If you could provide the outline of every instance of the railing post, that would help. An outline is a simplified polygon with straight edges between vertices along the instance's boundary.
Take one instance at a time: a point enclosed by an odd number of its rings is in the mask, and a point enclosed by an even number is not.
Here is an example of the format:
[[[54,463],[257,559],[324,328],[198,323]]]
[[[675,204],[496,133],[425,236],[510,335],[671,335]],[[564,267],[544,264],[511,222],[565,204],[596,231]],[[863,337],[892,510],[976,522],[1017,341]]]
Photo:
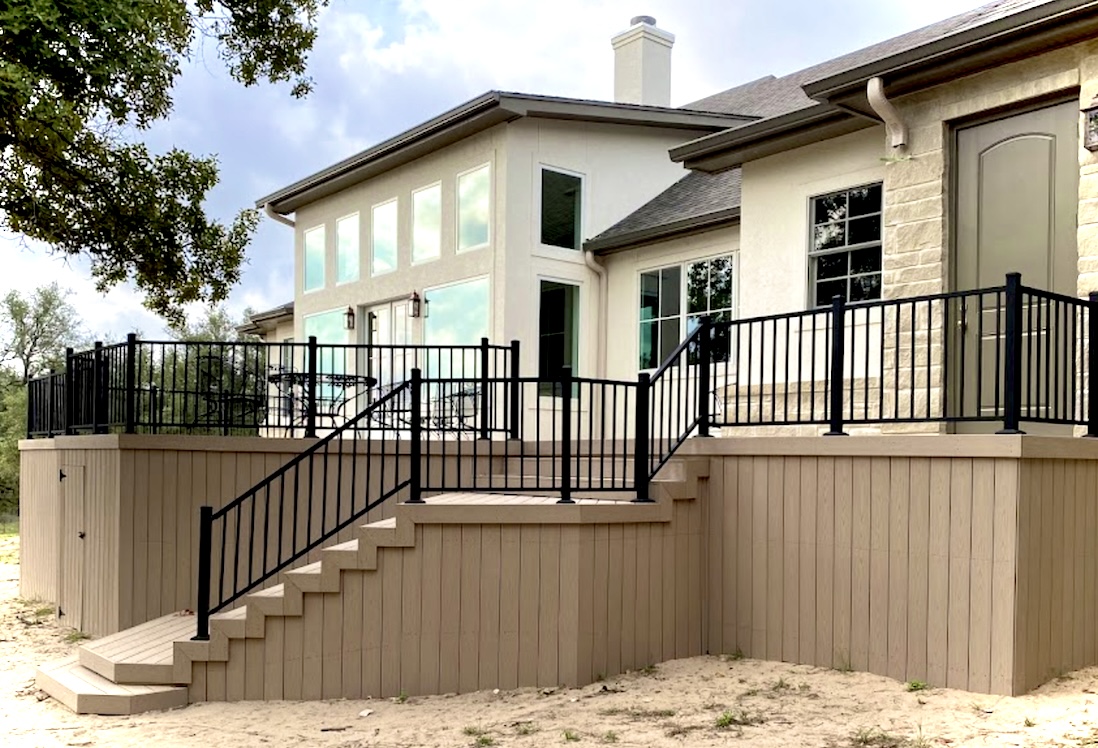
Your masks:
[[[712,320],[708,315],[701,318],[701,326],[699,332],[699,366],[698,371],[699,379],[697,391],[698,403],[698,437],[710,437],[710,394],[709,390],[711,375],[712,343]]]
[[[64,414],[63,433],[70,436],[75,432],[73,426],[75,418],[75,382],[73,362],[74,351],[72,347],[67,347],[65,352],[66,366],[64,378]]]
[[[1098,292],[1090,292],[1089,297],[1089,304],[1087,308],[1088,320],[1088,339],[1087,374],[1088,384],[1087,388],[1088,420],[1087,437],[1098,438]]]
[[[212,523],[213,509],[209,506],[200,506],[200,512],[198,574],[198,586],[195,612],[197,621],[197,631],[192,640],[199,641],[209,640],[210,597],[212,554]]]
[[[480,350],[480,440],[489,440],[490,407],[489,387],[489,339],[485,337],[481,339]]]
[[[834,436],[847,435],[843,430],[843,389],[845,354],[845,302],[842,296],[833,296],[831,320],[831,332],[829,410],[829,430],[824,436]]]
[[[643,372],[638,375],[636,398],[635,428],[634,439],[634,486],[636,493],[635,502],[643,503],[650,502],[649,487],[650,480],[649,471],[650,454],[649,417],[650,373]]]
[[[411,389],[410,440],[409,498],[407,503],[419,504],[423,503],[422,492],[422,386],[421,371],[418,367],[411,370],[410,385]]]
[[[135,433],[136,427],[137,396],[136,377],[137,337],[135,333],[128,333],[126,344],[125,377],[125,433],[130,434]]]
[[[512,339],[510,353],[509,413],[509,440],[521,440],[520,421],[520,342]]]
[[[95,341],[93,350],[92,373],[92,401],[91,405],[92,423],[92,430],[93,434],[105,433],[106,429],[103,420],[102,406],[104,397],[104,383],[101,376],[103,359],[102,354],[104,344],[100,341]]]
[[[306,394],[306,423],[305,438],[316,438],[317,402],[316,398],[317,390],[318,349],[316,336],[309,336],[307,346]]]
[[[1021,273],[1007,273],[1006,278],[1005,305],[1004,405],[1003,428],[995,433],[1002,434],[1021,434],[1020,422],[1022,374],[1022,331],[1021,327],[1022,313]],[[978,308],[977,313],[982,313]]]
[[[556,503],[563,504],[570,504],[574,503],[571,497],[572,483],[572,449],[571,424],[572,394],[572,372],[570,366],[563,366],[561,372],[561,460],[561,499]]]

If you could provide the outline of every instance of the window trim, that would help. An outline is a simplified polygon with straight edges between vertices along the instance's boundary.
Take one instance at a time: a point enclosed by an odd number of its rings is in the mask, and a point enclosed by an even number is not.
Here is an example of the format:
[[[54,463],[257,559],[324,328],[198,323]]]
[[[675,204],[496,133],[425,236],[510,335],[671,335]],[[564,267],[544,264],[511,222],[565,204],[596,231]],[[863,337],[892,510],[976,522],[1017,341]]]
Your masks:
[[[462,254],[483,249],[491,246],[493,237],[494,191],[492,162],[489,161],[457,173],[455,180],[455,194],[454,198],[455,214],[454,218],[455,224],[455,235],[454,242],[455,254]],[[487,169],[488,179],[488,202],[487,235],[486,241],[480,244],[464,248],[461,247],[461,182],[462,178],[483,169]]]
[[[583,247],[584,221],[587,215],[587,192],[586,175],[580,172],[538,161],[535,177],[534,203],[537,208],[537,220],[533,222],[534,240],[534,247],[544,253],[556,257],[563,257],[574,259],[578,255],[581,261],[583,254]],[[543,179],[542,175],[545,170],[564,175],[578,178],[580,182],[579,218],[577,230],[577,247],[573,249],[542,243],[542,223]]]
[[[412,190],[410,194],[411,227],[410,234],[410,265],[422,265],[439,260],[442,256],[443,238],[443,196],[444,192],[442,181],[439,180]],[[438,208],[439,220],[439,238],[436,252],[433,256],[422,259],[416,259],[416,195],[434,188],[438,188],[439,194],[439,204]]]
[[[691,265],[725,257],[730,257],[732,265],[731,304],[728,308],[732,320],[738,319],[739,287],[739,248],[731,250],[709,255],[684,259],[678,261],[639,268],[636,274],[636,283],[634,300],[636,313],[636,353],[634,357],[638,372],[653,372],[660,366],[641,368],[639,364],[640,352],[640,327],[643,322],[640,318],[641,277],[645,273],[657,272],[666,268],[677,267],[681,268],[680,283],[680,312],[678,316],[680,321],[679,342],[683,340],[687,334],[687,321],[692,315],[688,310],[688,277],[687,268]]]
[[[399,197],[395,196],[391,198],[372,205],[370,211],[370,256],[369,278],[377,277],[396,272],[400,268],[399,256],[400,216]],[[390,270],[384,270],[379,272],[375,270],[375,246],[376,226],[375,215],[376,209],[394,203],[396,211],[396,233],[394,239],[394,267]]]
[[[321,223],[303,231],[302,238],[302,262],[301,285],[303,295],[322,291],[327,288],[327,238],[326,223]],[[308,236],[319,231],[322,235],[321,256],[321,277],[319,286],[308,287]]]
[[[810,310],[826,308],[830,304],[817,305],[815,301],[816,295],[816,258],[841,253],[851,253],[859,250],[877,247],[881,250],[882,269],[876,273],[881,276],[881,297],[877,299],[869,299],[853,302],[847,299],[845,303],[849,306],[868,304],[884,299],[883,268],[884,230],[884,183],[881,179],[825,191],[808,196],[806,207],[807,282],[806,287],[806,309]],[[881,203],[879,211],[854,218],[878,216],[880,220],[880,236],[877,241],[863,242],[818,251],[814,249],[815,222],[814,215],[815,201],[828,196],[877,186],[881,187]],[[849,281],[853,277],[873,275],[875,273],[862,273],[855,276],[847,274],[842,277]],[[849,214],[845,220],[848,224],[850,220]]]
[[[361,258],[361,238],[362,234],[361,217],[360,211],[355,211],[351,213],[335,219],[334,243],[335,259],[335,274],[336,286],[345,285],[359,281],[362,277]],[[340,281],[339,225],[343,222],[353,218],[357,220],[357,234],[358,244],[356,253],[358,261],[355,278]]]

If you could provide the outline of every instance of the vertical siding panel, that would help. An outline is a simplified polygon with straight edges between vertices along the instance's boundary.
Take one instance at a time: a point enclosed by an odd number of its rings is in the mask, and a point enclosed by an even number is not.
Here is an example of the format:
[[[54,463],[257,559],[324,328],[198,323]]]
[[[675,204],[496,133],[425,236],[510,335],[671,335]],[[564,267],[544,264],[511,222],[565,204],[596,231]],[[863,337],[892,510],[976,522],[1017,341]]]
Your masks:
[[[834,597],[833,665],[850,665],[852,600],[851,593],[853,541],[853,462],[851,458],[836,458],[835,463],[835,545],[833,593]]]
[[[541,597],[540,588],[540,574],[541,552],[539,527],[524,524],[520,529],[521,536],[520,547],[520,559],[521,579],[519,588],[520,596],[519,625],[519,661],[518,665],[519,687],[538,685],[539,603]],[[444,603],[444,610],[448,609]]]
[[[604,677],[612,672],[608,669],[609,655],[607,647],[609,624],[609,583],[610,531],[608,525],[603,524],[594,526],[593,565],[592,571],[593,603],[592,612],[593,636],[592,666],[596,677]],[[662,652],[662,607],[655,607],[652,612],[658,617],[657,625],[653,629],[655,639]],[[662,556],[655,560],[658,567],[662,566]]]
[[[171,569],[171,561],[166,563],[163,556],[164,548],[163,528],[164,505],[163,474],[164,466],[163,453],[157,450],[142,453],[147,465],[145,496],[147,496],[148,514],[147,594],[145,620],[151,620],[169,612],[167,601],[162,601],[162,569]]]
[[[192,527],[197,525],[199,502],[193,488],[196,477],[194,473],[192,456],[190,452],[179,451],[175,453],[176,459],[176,469],[175,473],[178,483],[176,498],[175,536],[177,561],[175,579],[177,607],[195,609],[197,596],[197,570],[193,559],[196,559],[197,542],[192,553]]]
[[[946,685],[953,688],[967,689],[968,681],[970,610],[972,476],[972,460],[952,459],[951,464],[950,566],[950,593],[948,631],[948,664]]]
[[[441,606],[439,688],[442,693],[458,692],[460,685],[460,662],[459,646],[460,629],[462,568],[463,560],[462,527],[453,525],[443,525],[442,530]]]
[[[725,523],[724,518],[726,508],[723,464],[718,458],[710,458],[709,465],[708,494],[701,508],[705,516],[703,524],[705,534],[703,571],[705,575],[706,589],[703,605],[706,612],[704,650],[714,654],[732,650],[726,647],[722,617],[723,617],[727,567],[724,556],[735,553],[734,545],[724,540]],[[642,596],[638,577],[638,605]]]
[[[1019,462],[1011,459],[996,459],[994,463],[994,491],[992,499],[993,522],[991,626],[990,691],[1008,696],[1013,693],[1013,671],[1015,651],[1021,657],[1021,647],[1014,644],[1017,640],[1015,611],[1021,612],[1016,604],[1015,589],[1023,585],[1022,574],[1016,574],[1017,527]]]
[[[698,612],[692,609],[691,564],[693,553],[697,548],[696,538],[690,532],[693,516],[693,511],[697,506],[697,502],[675,502],[674,507],[674,522],[673,526],[675,549],[674,561],[676,572],[675,594],[674,641],[675,658],[688,657],[691,653],[690,645],[692,628],[699,623]]]
[[[973,461],[972,496],[970,617],[970,637],[968,678],[970,689],[986,692],[990,689],[991,675],[991,629],[994,527],[995,521],[995,467],[992,459],[978,459]]]
[[[622,561],[620,581],[621,591],[621,670],[635,670],[638,664],[636,658],[637,576],[637,524],[625,524],[622,529]],[[566,634],[562,628],[562,637]],[[562,593],[564,589],[562,581]]]
[[[1085,518],[1083,524],[1085,537],[1089,540],[1083,545],[1086,549],[1086,581],[1084,593],[1084,622],[1095,621],[1095,588],[1098,583],[1098,553],[1093,542],[1088,541],[1098,535],[1098,528],[1096,528],[1096,488],[1098,488],[1098,471],[1095,462],[1087,460],[1085,464],[1084,495]],[[1098,643],[1095,638],[1098,634],[1098,626],[1085,626],[1084,661],[1089,664],[1098,662]]]
[[[501,584],[499,679],[501,688],[514,688],[518,686],[519,640],[520,562],[520,535],[519,526],[508,525],[501,528]]]
[[[595,525],[588,524],[579,528],[579,551],[577,577],[579,622],[577,656],[578,678],[585,683],[593,681],[596,675],[593,665],[594,635],[594,600],[595,594],[592,573],[594,563]],[[649,610],[646,606],[642,612],[638,610],[638,630],[643,631],[644,635],[638,635],[638,659],[643,660],[647,657],[649,644],[647,635]],[[645,524],[642,528],[643,547],[641,572],[646,578],[649,560],[648,549],[649,526]],[[645,589],[642,597],[647,602],[649,592]]]
[[[782,659],[791,662],[799,662],[800,648],[799,640],[800,632],[800,546],[801,501],[800,488],[800,458],[785,458],[782,484],[784,488],[782,502],[784,546],[783,573]],[[811,635],[809,629],[804,635]]]
[[[225,701],[234,702],[243,700],[245,695],[246,669],[246,645],[244,639],[230,639],[229,644],[229,652],[228,661],[224,663],[225,671]]]
[[[440,644],[442,617],[453,611],[444,613],[441,607],[442,553],[442,528],[437,524],[416,524],[416,544],[422,562],[421,611],[421,627],[422,635],[419,642],[419,682],[422,693],[441,693],[439,682]],[[515,546],[514,568],[509,572],[517,580],[517,540]],[[513,633],[516,644],[510,651],[514,653],[517,648],[517,614]],[[517,606],[517,595],[510,603],[512,607]]]
[[[716,540],[721,546],[723,563],[721,608],[718,615],[721,627],[722,652],[742,651],[743,643],[740,639],[737,621],[739,603],[744,602],[739,595],[739,577],[738,560],[740,556],[738,504],[738,461],[731,457],[720,461],[714,459],[712,468],[720,472],[723,477],[719,493],[714,494],[711,483],[710,501],[722,504],[722,526]]]
[[[162,464],[159,475],[159,482],[163,495],[162,526],[161,535],[163,544],[162,553],[162,609],[165,613],[177,611],[184,608],[191,608],[176,589],[178,571],[176,567],[179,562],[177,527],[177,518],[179,511],[179,504],[183,501],[178,492],[179,487],[178,468],[178,452],[174,450],[162,452]]]
[[[767,543],[768,536],[767,491],[768,467],[766,458],[754,457],[752,461],[752,476],[751,486],[753,527],[752,536],[753,543],[752,570],[752,658],[769,658],[769,645],[767,639],[768,586]]]
[[[283,684],[283,671],[285,659],[285,640],[284,631],[287,618],[276,616],[266,619],[263,643],[264,668],[263,675],[263,688],[262,699],[268,701],[285,699]]]
[[[558,638],[557,682],[574,688],[579,685],[579,662],[578,658],[580,630],[578,617],[580,597],[578,580],[580,573],[579,557],[580,551],[580,527],[576,525],[561,526],[558,555],[559,567]],[[626,557],[627,565],[635,565],[635,543],[633,558]]]
[[[202,662],[197,662],[192,665],[192,680],[188,692],[188,698],[191,703],[203,702],[208,700],[208,691],[207,687],[208,675],[208,663]]]
[[[363,697],[368,698],[377,698],[382,696],[381,653],[383,617],[383,586],[382,571],[380,563],[376,569],[367,571],[361,576],[363,613],[362,657],[361,664]]]
[[[679,570],[676,565],[678,540],[676,534],[679,517],[678,509],[673,506],[673,523],[663,525],[663,563],[664,567],[662,596],[663,604],[663,658],[669,660],[675,658],[677,645],[676,630],[678,605],[686,591],[680,587]],[[618,632],[611,628],[609,633],[615,642]],[[613,593],[614,577],[611,576],[611,594]]]
[[[650,587],[649,632],[649,652],[648,661],[653,664],[663,661],[664,610],[665,606],[663,597],[664,577],[664,557],[663,553],[665,529],[665,525],[661,523],[650,526],[650,546],[649,567]],[[598,618],[602,605],[598,598],[602,588],[595,586],[595,621],[596,629],[595,652],[595,663],[599,662],[599,641],[597,634],[600,625],[605,625],[606,618]],[[599,539],[603,526],[596,526],[596,560],[598,557]],[[597,565],[595,581],[599,580]],[[602,654],[602,662],[605,663],[605,654]],[[605,669],[596,672],[606,673]]]
[[[149,567],[149,475],[148,451],[131,451],[134,472],[133,495],[133,506],[134,558],[132,611],[129,625],[135,625],[148,620],[150,590]]]
[[[735,601],[738,645],[744,653],[752,657],[761,657],[763,653],[759,640],[753,637],[753,628],[755,602],[753,595],[753,583],[755,575],[753,567],[756,540],[755,531],[753,488],[753,459],[749,457],[727,458],[735,463],[737,476],[737,576]]]
[[[481,527],[477,525],[463,525],[461,529],[462,535],[461,592],[459,650],[459,687],[461,692],[477,691],[480,665],[478,653],[480,634],[481,551]]]
[[[284,664],[282,668],[283,676],[283,697],[287,700],[298,700],[303,698],[303,677],[304,673],[303,652],[303,635],[304,623],[303,616],[289,616],[284,619]],[[378,694],[376,690],[371,694]]]
[[[329,593],[323,595],[323,621],[322,636],[323,640],[322,659],[322,691],[324,699],[333,699],[343,696],[343,669],[344,649],[343,606],[344,596],[341,579],[341,592],[335,594]]]
[[[1066,558],[1065,517],[1065,500],[1066,464],[1064,460],[1057,460],[1053,463],[1053,488],[1051,496],[1053,526],[1052,531],[1052,552],[1051,561],[1052,567],[1051,590],[1050,652],[1047,662],[1046,677],[1060,674],[1063,670],[1064,659],[1064,621]]]
[[[1070,672],[1074,667],[1074,619],[1073,610],[1075,599],[1075,545],[1074,541],[1075,499],[1075,481],[1074,462],[1065,459],[1062,463],[1064,472],[1063,487],[1060,495],[1063,508],[1062,528],[1063,538],[1061,548],[1062,568],[1061,578],[1062,590],[1062,602],[1057,609],[1060,620],[1060,640],[1061,649],[1059,670],[1064,673]]]
[[[799,638],[799,661],[806,664],[817,664],[818,660],[816,631],[817,619],[818,588],[816,582],[818,554],[818,542],[817,529],[820,494],[818,483],[818,459],[814,457],[804,457],[799,460],[800,506],[800,524],[799,537],[801,544],[799,557],[800,567],[798,574],[800,580],[799,621],[799,630],[806,633]]]
[[[226,662],[208,662],[206,669],[206,681],[207,700],[212,701],[225,701],[227,697]]]
[[[928,580],[930,503],[930,460],[916,457],[910,461],[910,530],[907,604],[908,628],[906,674],[906,679],[927,681]]]
[[[910,517],[909,505],[910,483],[910,460],[906,458],[892,458],[890,463],[889,522],[889,567],[888,676],[900,680],[905,680],[907,657],[907,622],[908,565]]]
[[[780,457],[771,457],[766,460],[767,474],[766,506],[767,510],[767,529],[766,622],[766,651],[768,660],[782,660],[782,627],[784,591],[783,586],[784,522],[783,513],[784,459]]]
[[[479,623],[479,663],[478,688],[497,688],[499,686],[500,615],[501,541],[501,527],[497,525],[484,525],[481,531],[481,585]],[[406,589],[405,596],[417,601],[419,591]],[[417,624],[410,640],[413,645],[419,636]],[[405,582],[407,586],[408,575],[406,567]],[[406,632],[406,642],[410,635]]]
[[[364,614],[363,607],[363,571],[350,569],[343,572],[342,597],[342,632],[341,694],[344,698],[355,699],[362,698],[362,673],[363,627]]]
[[[323,694],[323,637],[324,605],[323,596],[315,593],[305,593],[303,597],[302,636],[302,688],[301,699],[306,700],[320,700]],[[379,561],[379,572],[382,567]]]
[[[264,689],[265,661],[264,652],[267,641],[263,639],[244,639],[245,657],[245,670],[244,699],[251,701],[264,700]]]
[[[379,548],[377,573],[380,577],[382,588],[382,602],[381,649],[380,653],[381,665],[381,681],[382,695],[387,697],[399,695],[401,691],[401,665],[400,660],[402,641],[402,619],[403,555],[407,549],[392,547]],[[461,560],[465,561],[464,552]]]
[[[636,666],[642,667],[655,663],[649,659],[651,630],[650,625],[651,610],[650,577],[651,540],[652,526],[646,523],[637,526],[636,589],[635,640],[633,660]],[[584,570],[590,567],[581,566],[581,585],[589,578]],[[581,605],[586,604],[581,598]],[[590,590],[590,585],[585,586]]]
[[[930,467],[929,529],[928,540],[927,682],[936,686],[944,686],[947,681],[949,604],[950,600],[950,566],[949,559],[951,510],[951,468],[949,459],[932,459]]]
[[[540,530],[540,589],[538,634],[538,685],[554,685],[558,683],[559,626],[558,621],[560,598],[560,564],[561,530],[560,525],[541,525]],[[610,632],[615,635],[615,646],[611,650],[612,657],[616,654],[620,664],[620,626]],[[616,545],[619,560],[621,547],[620,526],[618,526],[619,535],[611,541]],[[614,578],[620,580],[620,560],[617,573]],[[617,587],[620,597],[620,581]],[[620,599],[617,607],[620,613]],[[615,555],[612,548],[611,559]]]
[[[1018,472],[1017,515],[1013,530],[1017,537],[1016,556],[1012,571],[1016,574],[1016,594],[1014,607],[1015,627],[1013,646],[1013,662],[1012,693],[1020,693],[1026,688],[1027,672],[1032,659],[1031,644],[1035,620],[1032,613],[1031,599],[1037,589],[1032,582],[1036,575],[1032,541],[1037,519],[1031,512],[1031,471],[1027,461],[1017,459],[1012,463]],[[996,526],[996,567],[998,571],[1000,552],[998,548],[1002,535]]]
[[[870,585],[869,606],[870,616],[869,639],[869,672],[885,675],[888,671],[888,643],[889,555],[888,551],[889,533],[889,500],[891,481],[889,460],[886,456],[871,459],[870,515],[871,519],[870,560]]]
[[[1073,464],[1073,471],[1076,477],[1075,490],[1075,518],[1072,528],[1075,533],[1075,594],[1073,600],[1073,624],[1074,646],[1073,669],[1084,667],[1092,663],[1086,657],[1087,621],[1085,611],[1088,588],[1093,579],[1088,573],[1088,560],[1091,553],[1089,539],[1085,534],[1086,520],[1086,506],[1092,494],[1093,484],[1086,484],[1086,467],[1089,461],[1075,460]]]
[[[1055,496],[1055,485],[1056,461],[1042,460],[1031,463],[1039,467],[1040,478],[1034,487],[1033,498],[1036,502],[1035,511],[1040,517],[1039,561],[1040,565],[1039,590],[1037,651],[1031,671],[1032,684],[1041,682],[1053,674],[1052,632],[1054,589],[1054,577],[1059,576],[1053,563],[1055,549],[1054,544],[1056,535]],[[1047,490],[1047,486],[1053,486],[1052,494]]]
[[[835,458],[820,458],[817,465],[819,500],[817,514],[817,566],[816,575],[817,585],[816,664],[825,667],[832,667],[834,663],[833,641],[834,621],[833,617],[834,601],[833,582],[834,576]]]

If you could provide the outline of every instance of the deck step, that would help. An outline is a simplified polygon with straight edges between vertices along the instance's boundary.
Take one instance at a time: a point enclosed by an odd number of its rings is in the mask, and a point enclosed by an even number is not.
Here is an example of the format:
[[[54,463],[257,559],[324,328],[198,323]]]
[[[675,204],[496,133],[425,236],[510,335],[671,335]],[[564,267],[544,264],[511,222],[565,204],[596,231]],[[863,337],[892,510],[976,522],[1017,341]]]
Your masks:
[[[173,641],[190,638],[195,632],[196,618],[189,614],[171,614],[82,645],[78,650],[78,661],[82,666],[115,683],[122,684],[173,685]]]
[[[80,664],[76,655],[45,664],[38,668],[36,675],[36,686],[78,714],[128,715],[185,706],[188,702],[188,688],[178,686],[116,684]]]

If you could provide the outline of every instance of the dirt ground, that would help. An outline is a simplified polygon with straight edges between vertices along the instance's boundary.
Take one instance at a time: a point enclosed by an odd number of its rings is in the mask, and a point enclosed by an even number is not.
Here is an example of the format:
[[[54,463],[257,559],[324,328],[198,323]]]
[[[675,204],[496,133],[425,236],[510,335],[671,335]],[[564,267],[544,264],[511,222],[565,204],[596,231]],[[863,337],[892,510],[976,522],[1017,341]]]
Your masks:
[[[1022,698],[998,698],[939,688],[911,691],[903,684],[878,676],[767,662],[706,657],[663,663],[648,671],[628,674],[580,689],[535,689],[391,700],[201,704],[178,710],[127,717],[75,716],[33,688],[34,668],[41,662],[62,656],[78,646],[72,632],[57,625],[49,604],[18,599],[17,537],[0,535],[0,743],[4,746],[271,746],[304,745],[324,747],[505,746],[525,747],[612,744],[649,747],[718,745],[913,748],[927,746],[1098,746],[1098,667],[1067,675]]]

